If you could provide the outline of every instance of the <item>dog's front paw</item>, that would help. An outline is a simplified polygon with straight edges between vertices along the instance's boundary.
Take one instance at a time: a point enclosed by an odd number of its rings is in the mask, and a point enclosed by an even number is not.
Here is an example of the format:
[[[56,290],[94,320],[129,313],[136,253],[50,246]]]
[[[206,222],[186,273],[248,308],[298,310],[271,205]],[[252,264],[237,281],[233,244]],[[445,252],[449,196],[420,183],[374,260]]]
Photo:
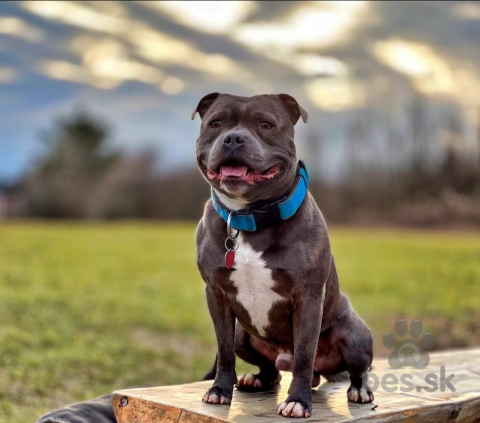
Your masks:
[[[352,384],[349,388],[347,392],[347,397],[349,401],[356,403],[368,403],[373,402],[374,398],[374,394],[368,385],[366,384],[360,387],[357,387]]]
[[[311,416],[312,412],[312,403],[311,398],[304,397],[301,395],[297,395],[291,394],[284,403],[281,404],[279,408],[277,413],[282,415],[285,417],[303,418],[303,417],[307,418]]]
[[[218,404],[227,405],[231,404],[232,397],[233,391],[233,385],[231,389],[224,389],[218,386],[213,386],[203,395],[202,401],[207,403],[214,404]]]

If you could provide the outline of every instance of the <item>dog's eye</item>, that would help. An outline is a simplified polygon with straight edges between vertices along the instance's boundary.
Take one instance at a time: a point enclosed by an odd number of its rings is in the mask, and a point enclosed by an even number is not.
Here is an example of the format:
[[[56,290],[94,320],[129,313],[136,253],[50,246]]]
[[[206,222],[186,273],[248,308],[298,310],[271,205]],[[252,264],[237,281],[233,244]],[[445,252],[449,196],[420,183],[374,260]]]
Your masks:
[[[213,128],[220,128],[221,126],[221,121],[217,119],[218,120],[212,120],[214,121],[210,122],[210,127]]]
[[[263,130],[269,130],[273,128],[273,126],[270,122],[264,121],[260,123],[259,128]]]

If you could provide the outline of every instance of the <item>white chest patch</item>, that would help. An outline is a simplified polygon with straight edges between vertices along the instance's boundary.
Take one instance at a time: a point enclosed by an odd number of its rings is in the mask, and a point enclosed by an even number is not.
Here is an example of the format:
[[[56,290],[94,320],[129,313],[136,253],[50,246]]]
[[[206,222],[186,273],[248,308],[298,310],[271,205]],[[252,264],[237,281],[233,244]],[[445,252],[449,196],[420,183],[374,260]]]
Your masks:
[[[257,329],[260,335],[266,336],[265,329],[269,324],[268,314],[274,304],[279,301],[286,299],[271,289],[275,286],[275,282],[272,277],[272,270],[266,267],[266,262],[261,258],[262,252],[254,250],[244,239],[241,233],[238,238],[240,247],[236,250],[234,269],[230,277],[238,291],[236,299],[246,310],[250,316],[252,325]]]

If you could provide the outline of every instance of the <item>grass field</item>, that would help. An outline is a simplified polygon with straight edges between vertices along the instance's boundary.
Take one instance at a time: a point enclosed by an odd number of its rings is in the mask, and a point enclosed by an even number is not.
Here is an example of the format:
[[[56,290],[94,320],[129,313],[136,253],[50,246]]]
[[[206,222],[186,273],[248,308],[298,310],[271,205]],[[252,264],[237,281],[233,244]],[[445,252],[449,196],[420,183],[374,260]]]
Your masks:
[[[180,383],[200,379],[214,361],[215,341],[203,294],[204,286],[196,269],[193,224],[156,224],[126,223],[104,224],[54,224],[18,222],[0,225],[0,422],[18,423],[31,422],[49,409],[130,386]],[[373,329],[377,353],[386,354],[381,342],[383,333],[390,330],[398,317],[423,319],[425,329],[434,332],[438,347],[480,344],[480,234],[400,231],[373,231],[333,228],[331,237],[342,289],[349,296],[354,307]]]

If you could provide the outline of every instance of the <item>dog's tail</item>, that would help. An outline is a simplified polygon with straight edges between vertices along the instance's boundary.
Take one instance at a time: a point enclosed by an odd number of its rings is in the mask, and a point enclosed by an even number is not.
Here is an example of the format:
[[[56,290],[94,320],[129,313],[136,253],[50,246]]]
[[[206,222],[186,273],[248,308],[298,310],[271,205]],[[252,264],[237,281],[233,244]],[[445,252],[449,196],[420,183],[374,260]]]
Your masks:
[[[204,376],[203,380],[211,380],[215,379],[216,374],[217,370],[217,365],[218,355],[217,353],[214,364],[211,370]]]

